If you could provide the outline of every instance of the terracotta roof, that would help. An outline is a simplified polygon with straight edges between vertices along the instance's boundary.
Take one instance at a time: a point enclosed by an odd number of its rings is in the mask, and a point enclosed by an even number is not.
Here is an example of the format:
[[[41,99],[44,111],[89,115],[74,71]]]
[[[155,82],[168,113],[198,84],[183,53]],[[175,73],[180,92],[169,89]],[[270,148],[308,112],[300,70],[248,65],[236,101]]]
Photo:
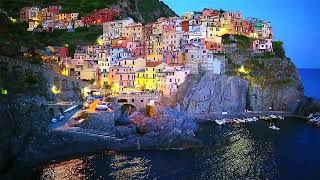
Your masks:
[[[152,62],[148,62],[146,63],[146,67],[155,67],[161,64],[162,63],[164,62],[160,61],[150,61]]]

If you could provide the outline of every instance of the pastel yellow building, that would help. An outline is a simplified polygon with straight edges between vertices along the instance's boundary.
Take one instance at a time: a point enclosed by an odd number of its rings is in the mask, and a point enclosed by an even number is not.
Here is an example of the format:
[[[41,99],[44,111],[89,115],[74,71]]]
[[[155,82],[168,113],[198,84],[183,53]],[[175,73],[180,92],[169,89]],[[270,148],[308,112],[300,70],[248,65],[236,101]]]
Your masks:
[[[158,90],[157,75],[159,73],[163,71],[163,69],[169,66],[165,63],[161,61],[157,61],[153,62],[147,62],[145,69],[144,78],[145,89],[150,90]]]

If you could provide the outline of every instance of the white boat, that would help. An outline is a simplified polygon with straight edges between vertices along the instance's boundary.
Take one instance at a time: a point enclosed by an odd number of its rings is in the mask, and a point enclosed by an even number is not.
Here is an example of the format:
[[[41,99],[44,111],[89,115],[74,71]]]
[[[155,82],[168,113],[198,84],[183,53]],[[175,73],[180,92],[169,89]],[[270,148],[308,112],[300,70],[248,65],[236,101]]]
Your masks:
[[[63,116],[60,116],[59,121],[63,120],[64,118],[65,120],[65,116],[61,115]]]
[[[253,118],[247,118],[248,123],[249,122],[252,122],[257,121]]]
[[[223,119],[221,120],[215,120],[215,123],[219,125],[222,125],[226,123],[227,122]]]
[[[95,106],[98,108],[108,108],[109,107],[108,103],[99,103]]]
[[[260,120],[258,119],[260,118],[254,117],[252,118],[256,121]]]
[[[278,131],[281,129],[278,127],[276,127],[274,123],[271,123],[269,127],[270,129]]]
[[[236,119],[237,121],[241,123],[245,123],[247,121],[244,119]]]
[[[277,117],[281,120],[282,120],[286,119],[282,116],[279,116]]]
[[[270,114],[270,118],[275,119],[279,118],[277,116],[272,114],[271,116]]]
[[[53,123],[57,122],[58,120],[55,118],[54,118],[50,121]]]
[[[318,121],[317,118],[311,118],[310,121],[313,122],[317,122]]]
[[[310,119],[313,118],[313,114],[311,114],[306,118]]]
[[[67,113],[73,110],[79,106],[77,105],[75,105],[65,110],[64,113]]]

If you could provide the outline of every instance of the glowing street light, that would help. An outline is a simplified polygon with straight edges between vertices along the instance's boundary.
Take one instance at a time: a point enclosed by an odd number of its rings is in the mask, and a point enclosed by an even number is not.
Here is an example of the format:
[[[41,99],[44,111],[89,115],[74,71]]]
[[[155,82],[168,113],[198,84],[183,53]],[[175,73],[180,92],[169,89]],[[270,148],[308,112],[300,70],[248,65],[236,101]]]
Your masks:
[[[16,23],[17,21],[17,20],[11,17],[9,18],[12,23]]]
[[[52,93],[56,95],[56,94],[60,94],[61,92],[62,91],[55,86],[54,85],[51,89]]]
[[[239,73],[248,74],[250,72],[248,71],[243,67],[245,66],[241,66],[238,70]]]
[[[101,39],[97,39],[97,41],[98,45],[102,45],[100,46],[104,45],[104,41]]]

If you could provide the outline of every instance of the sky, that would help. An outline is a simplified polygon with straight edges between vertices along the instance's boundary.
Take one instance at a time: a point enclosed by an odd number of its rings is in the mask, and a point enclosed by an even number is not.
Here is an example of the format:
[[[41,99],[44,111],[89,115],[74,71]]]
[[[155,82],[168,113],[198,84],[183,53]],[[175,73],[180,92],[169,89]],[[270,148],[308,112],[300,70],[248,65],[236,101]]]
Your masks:
[[[283,40],[287,56],[295,63],[298,68],[320,68],[320,0],[164,0],[162,1],[171,7],[178,15],[182,15],[183,12],[188,12],[196,10],[198,11],[204,8],[223,9],[227,11],[242,11],[244,17],[256,17],[270,21],[272,24],[274,35],[274,40]]]

